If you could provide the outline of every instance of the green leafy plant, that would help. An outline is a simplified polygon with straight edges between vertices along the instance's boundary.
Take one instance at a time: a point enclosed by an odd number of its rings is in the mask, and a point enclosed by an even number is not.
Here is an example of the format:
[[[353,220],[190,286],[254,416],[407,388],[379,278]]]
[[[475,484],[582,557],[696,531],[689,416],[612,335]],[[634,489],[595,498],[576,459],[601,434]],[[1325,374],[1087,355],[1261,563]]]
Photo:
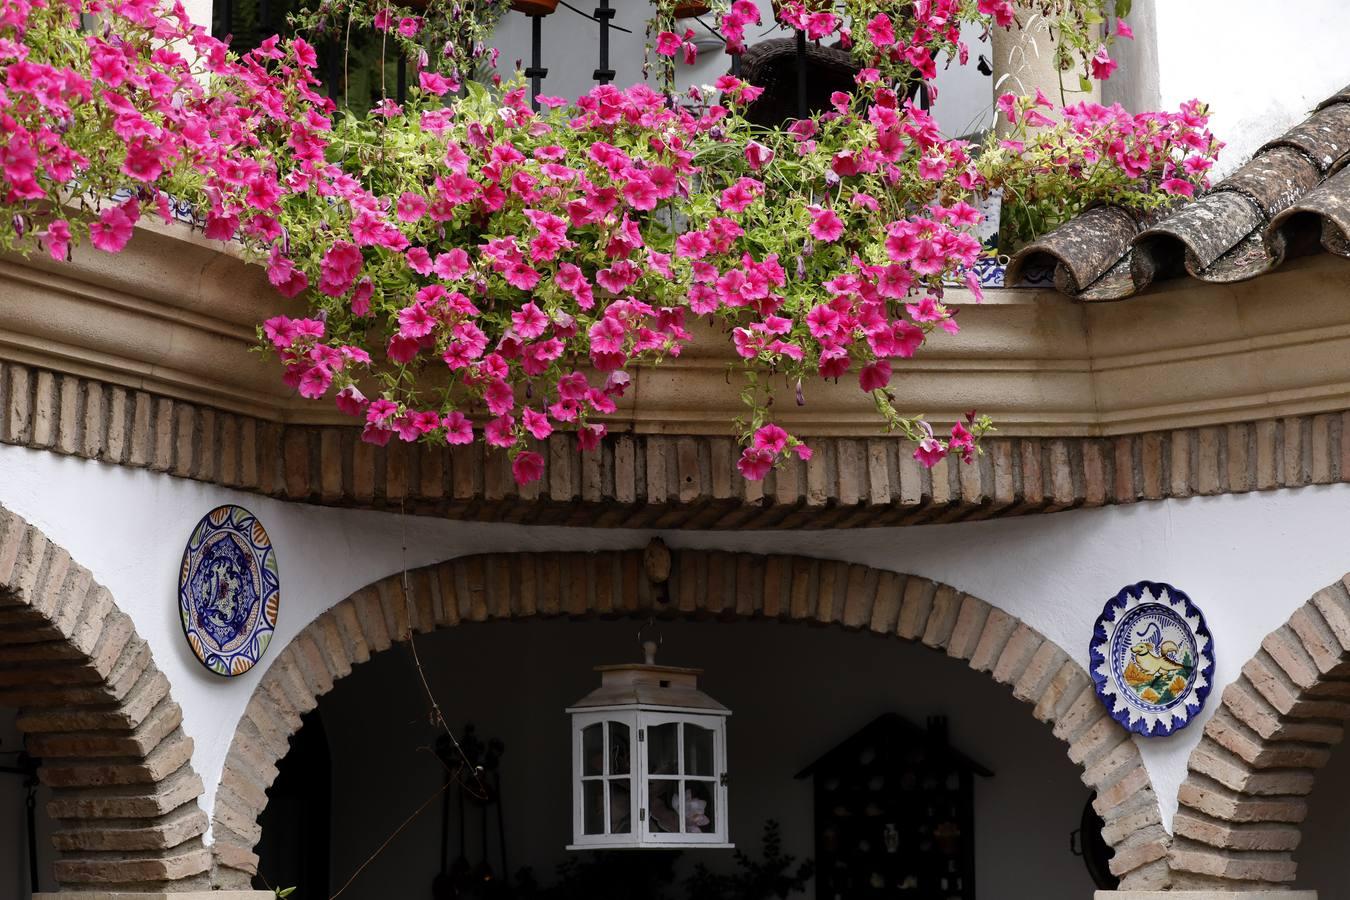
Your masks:
[[[258,331],[281,361],[284,381],[309,399],[331,396],[340,410],[361,420],[365,442],[486,443],[507,452],[518,483],[536,482],[545,471],[540,441],[569,428],[584,451],[596,450],[637,366],[657,364],[690,345],[695,317],[726,335],[747,409],[736,423],[742,476],[759,481],[786,458],[811,459],[811,446],[775,421],[783,399],[804,405],[820,380],[853,381],[875,405],[880,425],[915,441],[914,458],[931,467],[951,455],[970,463],[991,421],[971,411],[942,435],[906,411],[895,370],[930,338],[960,330],[946,287],[963,281],[978,298],[975,197],[1000,187],[1026,212],[1029,233],[1048,227],[1054,213],[1108,194],[1145,205],[1196,189],[1216,148],[1200,105],[1141,117],[1089,105],[1063,111],[1066,130],[1049,129],[1046,98],[1009,98],[1008,114],[1028,132],[983,149],[945,137],[896,81],[871,68],[825,112],[775,131],[754,127],[743,114],[761,90],[731,75],[675,99],[647,85],[598,87],[573,103],[543,97],[536,112],[521,81],[487,85],[464,80],[466,67],[484,57],[478,23],[410,21],[377,0],[333,0],[296,24],[302,32],[368,24],[415,55],[406,103],[386,97],[365,116],[339,109],[318,90],[316,47],[302,36],[266,39],[242,58],[158,0],[40,5],[22,0],[0,10],[0,95],[5,98],[0,246],[65,259],[82,239],[109,253],[123,250],[143,213],[186,203],[210,240],[237,241],[282,295],[306,302],[307,316],[272,316]],[[921,71],[952,28],[900,33],[874,15],[870,38]],[[755,4],[734,0],[722,21],[758,19]],[[79,13],[102,14],[103,31],[83,33]],[[489,20],[506,0],[476,0]]]
[[[810,859],[798,863],[794,856],[783,853],[781,828],[778,822],[772,819],[765,822],[761,839],[762,858],[753,858],[741,849],[735,851],[734,858],[739,871],[728,874],[712,873],[703,863],[696,866],[694,873],[686,882],[688,900],[783,900],[804,891],[815,870],[814,864]]]

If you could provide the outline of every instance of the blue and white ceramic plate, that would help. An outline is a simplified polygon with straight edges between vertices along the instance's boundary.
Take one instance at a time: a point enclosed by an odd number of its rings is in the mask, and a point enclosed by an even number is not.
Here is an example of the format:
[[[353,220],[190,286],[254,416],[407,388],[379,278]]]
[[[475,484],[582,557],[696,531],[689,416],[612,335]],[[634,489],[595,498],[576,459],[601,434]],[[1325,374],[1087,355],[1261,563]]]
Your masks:
[[[208,669],[222,676],[239,676],[254,666],[266,650],[276,626],[279,607],[279,573],[275,550],[265,529],[254,515],[240,506],[228,505],[211,510],[195,527],[185,548],[179,577],[179,602],[181,623],[192,652]]]
[[[1211,687],[1214,664],[1212,639],[1202,614],[1186,594],[1165,583],[1142,582],[1126,587],[1107,603],[1095,627],[1090,652],[1090,667],[1098,695],[1114,719],[1131,731],[1148,736],[1168,735],[1186,726],[1203,707]]]

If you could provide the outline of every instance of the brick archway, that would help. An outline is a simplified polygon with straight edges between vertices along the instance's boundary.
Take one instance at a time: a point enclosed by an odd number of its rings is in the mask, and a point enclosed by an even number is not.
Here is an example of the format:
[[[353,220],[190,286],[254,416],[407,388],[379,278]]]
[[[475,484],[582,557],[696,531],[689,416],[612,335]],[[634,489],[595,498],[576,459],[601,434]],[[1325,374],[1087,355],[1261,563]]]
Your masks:
[[[1111,866],[1127,889],[1161,889],[1171,884],[1166,858],[1171,840],[1162,826],[1158,803],[1134,740],[1104,712],[1085,670],[1034,629],[979,599],[926,579],[843,562],[805,557],[683,550],[669,553],[659,543],[646,551],[489,554],[459,558],[409,573],[406,591],[402,575],[392,575],[354,593],[312,621],[275,658],[252,695],[230,746],[213,812],[215,887],[246,890],[257,867],[258,818],[267,803],[267,792],[304,714],[356,665],[406,637],[468,622],[531,617],[604,617],[656,613],[709,619],[758,617],[823,624],[894,635],[961,659],[1005,684],[1068,744],[1068,756],[1082,768],[1082,781],[1097,792],[1096,807],[1106,822],[1105,838],[1116,850]]]
[[[190,764],[193,744],[181,729],[181,707],[170,697],[168,680],[154,664],[148,645],[105,587],[94,582],[90,572],[23,519],[0,507],[0,706],[18,707],[17,723],[29,753],[40,760],[39,777],[53,790],[47,813],[58,823],[53,839],[57,852],[54,876],[59,889],[74,891],[185,890],[206,885],[212,857],[202,840],[208,820],[197,802],[204,786]]]
[[[1170,858],[1177,882],[1234,891],[1254,891],[1289,885],[1297,875],[1293,854],[1301,838],[1301,828],[1315,776],[1342,737],[1344,724],[1350,717],[1350,579],[1349,575],[1315,594],[1263,640],[1259,651],[1243,666],[1240,677],[1225,688],[1220,704],[1189,759],[1187,776],[1181,787]]]

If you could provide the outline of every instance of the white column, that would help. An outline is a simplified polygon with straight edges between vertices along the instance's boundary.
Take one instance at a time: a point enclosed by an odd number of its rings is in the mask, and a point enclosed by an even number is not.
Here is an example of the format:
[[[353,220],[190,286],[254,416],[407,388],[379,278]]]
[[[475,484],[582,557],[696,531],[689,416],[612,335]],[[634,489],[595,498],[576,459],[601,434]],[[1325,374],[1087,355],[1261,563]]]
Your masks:
[[[1052,22],[1035,9],[1019,5],[1016,12],[1019,25],[1008,29],[994,27],[992,36],[993,98],[1006,93],[1033,95],[1039,87],[1053,102],[1069,104],[1086,100],[1100,103],[1101,95],[1100,83],[1093,80],[1091,92],[1083,92],[1079,81],[1080,69],[1074,68],[1062,73],[1055,66],[1056,44],[1051,26]],[[996,128],[1001,132],[1008,128],[1007,120],[999,115]]]

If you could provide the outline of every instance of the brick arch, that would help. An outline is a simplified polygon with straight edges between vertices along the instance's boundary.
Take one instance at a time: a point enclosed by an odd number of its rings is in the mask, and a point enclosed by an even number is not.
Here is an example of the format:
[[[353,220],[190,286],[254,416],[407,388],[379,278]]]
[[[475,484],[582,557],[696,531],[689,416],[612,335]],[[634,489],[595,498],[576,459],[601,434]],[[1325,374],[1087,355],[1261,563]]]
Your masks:
[[[18,707],[17,724],[29,753],[40,760],[39,778],[52,789],[48,813],[56,822],[54,879],[63,891],[188,890],[208,884],[211,856],[202,839],[209,821],[197,801],[204,787],[190,763],[194,743],[181,729],[182,710],[170,696],[168,680],[155,666],[148,646],[106,588],[96,583],[88,570],[22,518],[0,507],[0,706]]]
[[[1233,891],[1254,891],[1289,885],[1297,876],[1294,858],[1315,776],[1342,738],[1345,720],[1350,720],[1350,579],[1349,575],[1315,594],[1263,640],[1259,651],[1243,666],[1239,677],[1225,688],[1220,703],[1188,761],[1188,774],[1180,789],[1170,861],[1178,882]]]
[[[213,812],[216,888],[248,889],[259,860],[252,850],[262,835],[258,822],[280,762],[305,713],[356,665],[406,637],[468,622],[549,616],[592,617],[656,614],[713,619],[764,618],[826,624],[892,635],[925,644],[1003,682],[1068,744],[1068,755],[1082,770],[1082,781],[1097,792],[1096,808],[1107,824],[1103,835],[1116,850],[1111,866],[1127,889],[1161,889],[1171,884],[1166,858],[1170,843],[1154,792],[1136,745],[1099,703],[1086,670],[1034,629],[981,600],[931,580],[844,562],[806,557],[690,550],[667,552],[657,543],[646,551],[492,554],[463,557],[410,572],[407,580],[394,574],[358,591],[312,621],[275,658],[252,695],[230,746]]]

